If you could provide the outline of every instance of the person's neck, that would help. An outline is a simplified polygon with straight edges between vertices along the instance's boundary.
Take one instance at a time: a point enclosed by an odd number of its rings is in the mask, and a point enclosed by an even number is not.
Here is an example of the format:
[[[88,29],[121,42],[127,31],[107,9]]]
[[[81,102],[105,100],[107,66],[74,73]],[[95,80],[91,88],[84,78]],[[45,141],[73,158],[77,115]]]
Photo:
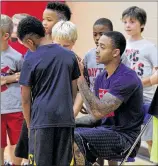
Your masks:
[[[8,42],[3,42],[1,46],[1,51],[6,51],[9,47]]]
[[[105,68],[108,74],[108,78],[107,76],[108,79],[112,74],[113,76],[113,74],[116,70],[120,64],[122,62],[118,61],[114,61],[116,62],[112,62],[106,65],[105,64]]]
[[[51,34],[48,34],[45,36],[48,41],[52,43],[53,43],[52,37]]]
[[[46,36],[40,39],[40,42],[39,46],[45,45],[52,44],[52,42],[53,41],[49,40],[48,39]]]
[[[137,35],[130,36],[129,39],[131,41],[136,41],[144,39],[143,38],[141,34],[135,34]]]

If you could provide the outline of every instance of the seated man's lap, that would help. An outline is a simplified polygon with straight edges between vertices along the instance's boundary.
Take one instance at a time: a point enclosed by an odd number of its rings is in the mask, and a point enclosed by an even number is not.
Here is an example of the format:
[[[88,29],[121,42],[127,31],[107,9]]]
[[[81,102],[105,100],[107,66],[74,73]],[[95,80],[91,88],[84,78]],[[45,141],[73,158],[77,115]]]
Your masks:
[[[91,157],[94,161],[94,157],[97,158],[103,158],[109,160],[114,159],[118,159],[125,156],[120,156],[125,152],[132,146],[130,142],[120,133],[106,128],[104,127],[98,127],[96,128],[77,128],[75,131],[75,141],[82,153],[86,156],[87,160],[91,160]]]

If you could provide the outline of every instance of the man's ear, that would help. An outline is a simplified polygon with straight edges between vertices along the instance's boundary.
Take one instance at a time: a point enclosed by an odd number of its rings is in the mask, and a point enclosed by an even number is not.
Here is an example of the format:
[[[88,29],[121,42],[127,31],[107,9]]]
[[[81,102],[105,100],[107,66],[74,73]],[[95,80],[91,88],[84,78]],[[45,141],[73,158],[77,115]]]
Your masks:
[[[113,57],[121,56],[120,55],[120,49],[114,49],[113,52]]]

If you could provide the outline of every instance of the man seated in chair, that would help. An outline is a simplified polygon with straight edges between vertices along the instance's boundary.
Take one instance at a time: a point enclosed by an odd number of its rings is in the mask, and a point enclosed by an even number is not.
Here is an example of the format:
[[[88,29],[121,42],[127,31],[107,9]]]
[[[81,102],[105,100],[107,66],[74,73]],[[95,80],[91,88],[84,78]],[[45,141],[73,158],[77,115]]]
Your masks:
[[[76,165],[90,165],[96,162],[98,158],[103,158],[107,160],[113,160],[122,159],[126,154],[132,145],[139,134],[141,129],[141,125],[143,121],[144,115],[142,110],[143,98],[143,91],[142,84],[140,80],[137,76],[135,72],[121,63],[121,56],[125,49],[126,45],[126,41],[124,36],[119,32],[114,31],[112,32],[107,32],[102,35],[99,41],[99,44],[96,50],[96,58],[97,62],[105,65],[105,71],[98,75],[95,82],[95,94],[93,94],[89,88],[83,75],[83,67],[82,63],[79,63],[81,74],[80,78],[78,80],[78,84],[79,90],[82,96],[87,108],[89,115],[85,115],[89,117],[83,117],[79,119],[76,119],[76,123],[80,122],[84,124],[84,125],[94,123],[99,121],[99,125],[91,128],[82,127],[76,128],[75,133],[75,145],[74,143]],[[138,150],[138,146],[137,145],[133,153],[135,156]]]

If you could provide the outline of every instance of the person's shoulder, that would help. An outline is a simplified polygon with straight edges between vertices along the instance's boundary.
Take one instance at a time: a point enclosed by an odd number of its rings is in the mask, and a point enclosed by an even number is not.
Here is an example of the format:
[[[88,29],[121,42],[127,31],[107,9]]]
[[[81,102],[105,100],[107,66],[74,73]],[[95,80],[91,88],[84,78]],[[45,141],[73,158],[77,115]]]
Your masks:
[[[89,50],[85,55],[85,57],[88,57],[95,54],[96,52],[96,48],[93,48]]]
[[[68,55],[74,55],[74,52],[66,48],[59,45],[60,44],[53,44],[55,43],[45,46],[49,48],[50,48],[50,52],[52,52],[56,54],[59,54],[64,53],[64,55],[70,54]]]
[[[20,60],[22,58],[22,54],[10,46],[9,47],[7,51],[10,56],[12,56],[12,58],[14,58],[16,60]]]
[[[141,86],[142,84],[140,79],[137,75],[136,72],[125,65],[123,64],[121,64],[120,69],[117,76],[118,76],[118,78],[119,82],[125,84],[123,85],[128,85]]]
[[[143,40],[142,41],[142,42],[145,46],[146,49],[155,48],[156,48],[156,44],[155,44],[149,40],[145,39]]]

